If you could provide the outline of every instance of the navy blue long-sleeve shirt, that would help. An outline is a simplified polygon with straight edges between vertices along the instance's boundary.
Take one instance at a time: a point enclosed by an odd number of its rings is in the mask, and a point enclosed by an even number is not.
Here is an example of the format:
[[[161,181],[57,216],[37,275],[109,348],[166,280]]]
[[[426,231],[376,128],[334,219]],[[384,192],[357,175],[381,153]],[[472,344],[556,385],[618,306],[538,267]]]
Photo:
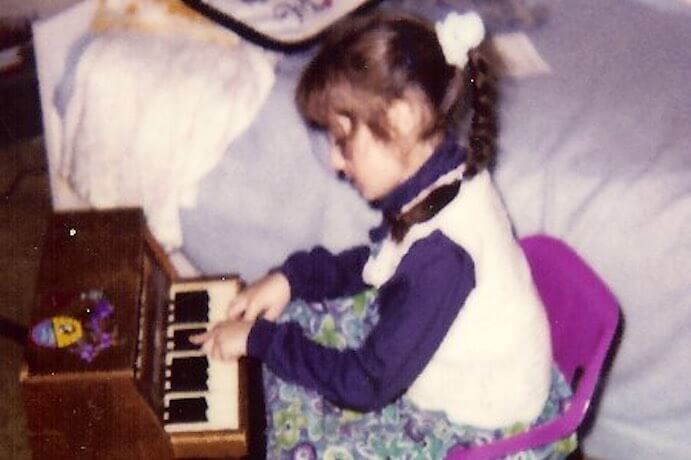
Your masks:
[[[323,346],[306,337],[298,323],[279,324],[260,319],[253,326],[248,339],[248,354],[264,361],[273,372],[283,379],[317,391],[336,405],[362,411],[378,410],[401,395],[424,369],[443,339],[475,283],[473,262],[467,252],[438,230],[414,243],[401,261],[392,277],[379,288],[377,300],[380,319],[359,348],[340,350]],[[362,270],[369,257],[369,247],[360,246],[335,255],[320,247],[308,252],[298,252],[289,257],[281,269],[290,282],[292,297],[315,301],[355,294],[367,288],[362,278]],[[396,189],[380,205],[384,210],[399,209],[440,176],[459,164],[464,152],[452,144],[444,143],[417,174]]]

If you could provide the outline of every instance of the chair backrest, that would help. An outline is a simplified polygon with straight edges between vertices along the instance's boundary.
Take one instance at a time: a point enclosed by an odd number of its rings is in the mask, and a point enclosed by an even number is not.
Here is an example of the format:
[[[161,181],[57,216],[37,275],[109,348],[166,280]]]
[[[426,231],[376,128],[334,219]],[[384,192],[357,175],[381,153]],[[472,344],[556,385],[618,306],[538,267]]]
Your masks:
[[[538,235],[525,238],[520,242],[528,260],[535,282],[548,314],[554,357],[557,364],[572,388],[574,393],[567,409],[557,418],[519,434],[476,447],[451,449],[447,458],[455,460],[471,460],[492,459],[544,445],[561,439],[576,431],[587,411],[619,321],[619,308],[616,300],[603,282],[587,264],[567,245],[552,237]]]

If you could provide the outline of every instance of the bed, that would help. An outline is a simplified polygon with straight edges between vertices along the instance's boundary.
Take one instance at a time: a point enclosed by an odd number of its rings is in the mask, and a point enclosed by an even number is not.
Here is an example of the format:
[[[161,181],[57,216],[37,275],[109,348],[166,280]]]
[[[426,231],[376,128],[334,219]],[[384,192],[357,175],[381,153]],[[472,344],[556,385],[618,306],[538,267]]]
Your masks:
[[[500,155],[494,176],[520,236],[542,232],[562,239],[576,249],[606,281],[621,304],[624,322],[600,395],[581,438],[586,456],[603,459],[686,459],[691,451],[691,359],[691,204],[691,16],[691,4],[680,0],[483,1],[425,0],[417,2],[397,0],[402,6],[418,8],[433,18],[449,7],[479,7],[493,32],[509,40],[506,50],[516,61],[502,87]],[[332,4],[350,4],[306,31],[298,24],[282,29],[260,28],[262,15],[234,15],[236,31],[210,30],[199,21],[171,20],[151,9],[155,24],[120,27],[118,16],[108,17],[96,28],[100,3],[89,0],[33,25],[54,208],[142,205],[156,234],[184,273],[239,273],[249,281],[261,275],[294,250],[320,243],[335,251],[359,242],[378,218],[345,185],[334,180],[324,162],[324,139],[302,123],[293,106],[292,89],[324,26],[356,8],[379,7],[381,2],[277,2],[321,10]],[[95,36],[130,29],[136,35],[157,27],[190,35],[216,46],[207,63],[228,52],[240,55],[242,72],[213,65],[197,75],[250,85],[251,97],[232,93],[239,85],[228,84],[182,105],[146,98],[146,103],[111,101],[87,124],[84,110],[93,109],[95,98],[85,92],[76,115],[69,116],[80,89],[79,65],[84,63]],[[215,113],[220,124],[232,124],[214,131],[215,149],[197,142],[195,150],[173,150],[172,157],[150,157],[152,139],[140,153],[121,149],[99,158],[90,156],[98,142],[84,144],[87,157],[64,152],[70,142],[85,142],[87,128],[111,135],[117,122],[114,112],[129,114],[139,127],[160,130],[167,146],[180,144],[181,120],[191,120],[216,93],[234,101],[232,111]],[[153,109],[185,115],[163,125]],[[154,191],[127,187],[133,175]],[[120,131],[108,142],[135,138],[134,131]],[[120,85],[120,99],[128,95],[128,87]],[[202,79],[189,88],[206,88]],[[208,135],[207,126],[199,126],[199,135]],[[200,159],[198,153],[207,148],[210,153]]]

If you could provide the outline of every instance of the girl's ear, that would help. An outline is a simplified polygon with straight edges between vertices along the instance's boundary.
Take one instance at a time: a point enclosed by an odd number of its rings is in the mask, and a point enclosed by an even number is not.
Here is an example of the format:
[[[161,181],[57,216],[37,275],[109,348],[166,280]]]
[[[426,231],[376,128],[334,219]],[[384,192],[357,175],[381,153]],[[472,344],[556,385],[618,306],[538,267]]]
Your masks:
[[[419,110],[414,103],[411,102],[408,97],[401,97],[393,101],[387,111],[387,115],[390,125],[398,135],[411,132],[418,126],[420,119]]]
[[[409,90],[401,97],[394,100],[390,105],[387,111],[387,116],[389,124],[397,136],[403,136],[411,140],[418,139],[423,129],[429,123],[430,111],[425,102],[425,97],[418,91]]]

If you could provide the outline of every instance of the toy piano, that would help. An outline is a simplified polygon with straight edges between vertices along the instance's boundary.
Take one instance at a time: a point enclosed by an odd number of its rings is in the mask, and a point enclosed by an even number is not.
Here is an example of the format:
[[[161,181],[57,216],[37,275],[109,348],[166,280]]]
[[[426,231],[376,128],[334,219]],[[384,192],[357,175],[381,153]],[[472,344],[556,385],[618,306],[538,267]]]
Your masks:
[[[48,226],[38,280],[25,363],[20,376],[25,400],[31,444],[35,458],[116,458],[241,457],[250,454],[249,396],[249,369],[253,365],[246,360],[229,364],[211,361],[187,339],[190,335],[204,330],[223,317],[228,302],[243,286],[236,275],[211,279],[178,280],[173,268],[146,229],[143,215],[138,208],[112,211],[55,213]]]

